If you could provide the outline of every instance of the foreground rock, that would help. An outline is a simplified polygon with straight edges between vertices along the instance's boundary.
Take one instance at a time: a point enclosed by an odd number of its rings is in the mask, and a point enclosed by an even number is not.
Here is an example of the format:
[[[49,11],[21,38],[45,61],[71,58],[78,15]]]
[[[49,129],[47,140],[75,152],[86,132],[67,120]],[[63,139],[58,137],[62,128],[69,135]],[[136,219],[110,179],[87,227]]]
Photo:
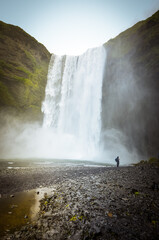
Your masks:
[[[159,167],[143,165],[141,166],[109,169],[105,167],[105,171],[101,172],[97,175],[91,174],[71,179],[64,180],[61,182],[53,186],[55,190],[52,196],[46,196],[41,202],[41,208],[37,222],[24,227],[22,230],[6,237],[3,239],[54,239],[58,240],[71,239],[79,240],[94,239],[151,239],[159,239],[159,181],[158,177],[159,171]]]

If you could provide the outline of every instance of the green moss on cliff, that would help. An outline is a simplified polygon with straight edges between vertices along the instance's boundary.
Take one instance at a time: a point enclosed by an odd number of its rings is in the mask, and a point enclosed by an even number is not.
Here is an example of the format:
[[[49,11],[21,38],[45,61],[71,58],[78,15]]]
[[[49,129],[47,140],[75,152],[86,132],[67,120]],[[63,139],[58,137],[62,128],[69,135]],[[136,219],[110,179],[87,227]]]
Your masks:
[[[51,55],[50,54],[45,47],[28,34],[18,27],[4,23],[0,21],[0,74],[1,92],[0,109],[1,109],[7,106],[12,107],[22,112],[28,112],[36,116],[41,115],[41,103],[44,98],[48,67]]]
[[[24,51],[27,59],[28,57],[29,61],[33,67],[33,70],[37,69],[36,68],[36,60],[34,56],[28,51],[24,49]]]
[[[12,105],[12,107],[16,107],[16,103],[14,99],[10,93],[6,85],[1,82],[0,83],[0,104],[2,104],[2,105],[11,107]]]

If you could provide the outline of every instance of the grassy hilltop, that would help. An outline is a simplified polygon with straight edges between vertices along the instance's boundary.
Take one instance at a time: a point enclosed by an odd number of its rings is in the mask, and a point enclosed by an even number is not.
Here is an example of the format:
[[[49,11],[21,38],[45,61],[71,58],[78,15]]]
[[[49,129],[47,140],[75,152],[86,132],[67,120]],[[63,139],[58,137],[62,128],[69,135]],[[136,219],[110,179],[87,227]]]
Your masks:
[[[40,113],[41,103],[44,97],[45,88],[47,79],[48,66],[50,58],[50,54],[45,47],[32,37],[20,28],[0,21],[0,110],[5,109],[14,109],[20,112],[24,113],[31,114],[33,118],[37,118]]]

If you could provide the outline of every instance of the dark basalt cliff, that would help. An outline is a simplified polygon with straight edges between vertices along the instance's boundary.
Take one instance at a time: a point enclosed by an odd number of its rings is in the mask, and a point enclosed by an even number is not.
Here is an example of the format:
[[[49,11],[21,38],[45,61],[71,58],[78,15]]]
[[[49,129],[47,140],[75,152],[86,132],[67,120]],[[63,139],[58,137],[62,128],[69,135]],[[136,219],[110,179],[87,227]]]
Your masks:
[[[0,110],[9,109],[16,110],[17,113],[26,113],[26,115],[30,115],[33,119],[37,119],[40,115],[41,103],[44,98],[45,89],[47,78],[48,66],[50,59],[50,54],[45,47],[32,37],[20,28],[0,21]]]
[[[139,22],[135,25],[122,33],[114,39],[112,39],[105,44],[107,51],[107,61],[103,87],[103,103],[102,108],[103,130],[111,128],[117,129],[124,133],[125,137],[125,144],[132,150],[134,145],[142,154],[157,155],[159,150],[158,140],[159,138],[159,61],[159,10],[151,17],[143,21]]]

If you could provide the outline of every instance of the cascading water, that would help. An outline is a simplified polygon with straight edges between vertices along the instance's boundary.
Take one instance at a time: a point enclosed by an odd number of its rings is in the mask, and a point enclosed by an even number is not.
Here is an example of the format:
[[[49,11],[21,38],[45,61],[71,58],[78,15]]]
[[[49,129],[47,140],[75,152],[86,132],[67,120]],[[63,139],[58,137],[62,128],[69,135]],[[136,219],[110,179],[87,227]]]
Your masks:
[[[47,86],[46,85],[45,99],[42,106],[42,110],[44,115],[43,127],[52,130],[52,148],[52,157],[56,158],[57,157],[81,159],[92,159],[98,156],[101,126],[101,112],[102,90],[103,74],[106,56],[105,48],[103,46],[98,48],[90,49],[87,52],[80,56],[58,56],[52,55],[49,68]]]
[[[133,163],[142,158],[138,155],[131,137],[132,133],[137,138],[141,130],[138,126],[141,109],[145,102],[145,93],[134,77],[130,61],[124,61],[124,69],[120,61],[115,60],[115,66],[112,62],[110,55],[106,63],[106,52],[104,47],[89,50],[81,56],[52,56],[50,63],[48,75],[48,80],[46,88],[45,99],[42,105],[42,110],[44,114],[43,126],[38,123],[22,123],[19,120],[7,119],[8,124],[0,132],[3,139],[0,143],[0,158],[24,158],[55,159],[69,159],[90,160],[112,164],[114,164],[114,160],[116,156],[120,156],[121,164]]]

